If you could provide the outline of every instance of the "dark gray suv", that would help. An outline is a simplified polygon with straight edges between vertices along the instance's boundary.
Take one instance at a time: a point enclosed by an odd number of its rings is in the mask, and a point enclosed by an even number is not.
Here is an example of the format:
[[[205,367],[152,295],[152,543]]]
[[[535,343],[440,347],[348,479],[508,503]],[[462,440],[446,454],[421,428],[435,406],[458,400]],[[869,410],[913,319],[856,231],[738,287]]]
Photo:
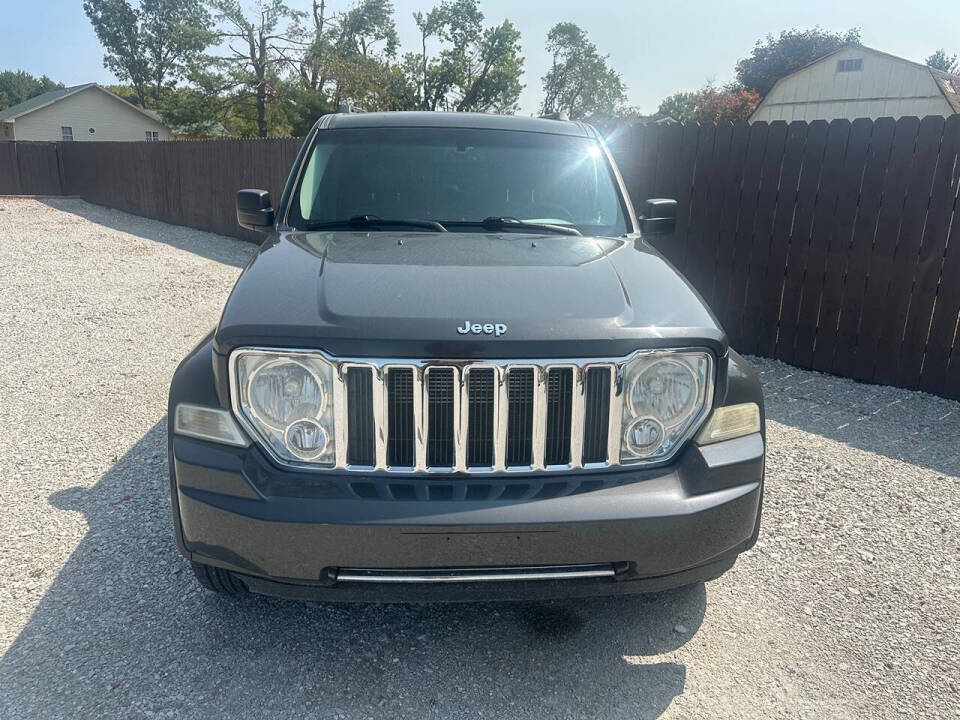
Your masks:
[[[669,242],[677,206],[672,200],[649,200],[639,221],[603,139],[590,126],[569,121],[452,113],[390,113],[325,115],[306,138],[278,203],[263,190],[237,193],[238,221],[269,235],[236,283],[217,326],[178,367],[169,397],[170,484],[176,541],[203,586],[217,591],[327,600],[454,600],[636,593],[703,581],[721,575],[758,537],[764,473],[764,415],[760,384],[695,290],[647,241],[654,234]]]

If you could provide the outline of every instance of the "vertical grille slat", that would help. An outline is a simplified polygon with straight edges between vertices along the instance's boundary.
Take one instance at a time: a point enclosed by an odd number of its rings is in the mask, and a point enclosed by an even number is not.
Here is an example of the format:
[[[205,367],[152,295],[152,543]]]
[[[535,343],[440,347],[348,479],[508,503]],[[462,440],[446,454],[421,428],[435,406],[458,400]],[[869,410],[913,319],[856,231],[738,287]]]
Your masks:
[[[428,406],[427,450],[427,465],[431,467],[453,467],[455,462],[454,429],[455,418],[454,395],[456,377],[454,367],[431,367],[426,375]]]
[[[347,461],[349,465],[373,466],[375,462],[375,446],[372,381],[372,369],[361,367],[349,367],[346,373],[348,434]]]
[[[547,377],[547,405],[545,438],[546,442],[544,460],[545,465],[563,465],[570,462],[570,450],[572,403],[572,389],[573,371],[569,368],[554,368],[549,370]]]
[[[414,415],[413,368],[390,368],[387,373],[386,383],[387,387],[387,425],[388,429],[387,446],[387,465],[393,467],[413,467],[415,463],[415,432]]]
[[[466,462],[468,467],[492,467],[494,463],[494,416],[496,384],[496,374],[494,368],[473,368],[467,375],[468,417],[467,456]]]
[[[605,367],[597,367],[586,370],[584,382],[585,406],[584,432],[582,458],[583,463],[599,463],[607,460],[607,454],[610,396],[611,368]]]
[[[508,407],[506,467],[531,465],[533,461],[533,436],[534,386],[534,370],[530,368],[515,368],[510,371],[507,380]]]

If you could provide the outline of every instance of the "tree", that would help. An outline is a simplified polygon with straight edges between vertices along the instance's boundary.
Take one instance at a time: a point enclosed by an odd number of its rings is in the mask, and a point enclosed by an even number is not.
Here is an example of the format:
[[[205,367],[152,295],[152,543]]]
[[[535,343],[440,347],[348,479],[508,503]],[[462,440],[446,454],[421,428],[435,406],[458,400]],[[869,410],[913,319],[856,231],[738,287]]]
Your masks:
[[[12,71],[8,70],[0,72],[0,110],[18,104],[48,91],[63,88],[63,84],[55,82],[45,75],[38,78],[22,70]]]
[[[925,59],[925,64],[929,67],[950,73],[957,73],[960,69],[960,65],[957,54],[950,55],[943,49],[939,49]]]
[[[520,33],[508,19],[493,27],[483,27],[484,16],[476,0],[446,0],[427,13],[414,13],[414,19],[421,33],[421,50],[404,55],[404,72],[415,100],[415,107],[425,110],[435,110],[516,112],[520,92],[523,58],[520,54]],[[430,40],[439,42],[441,48],[438,54],[431,56],[427,50]]]
[[[123,82],[127,82],[134,88],[138,104],[144,107],[159,102],[162,89],[173,86],[177,80],[185,79],[213,37],[209,30],[210,16],[200,0],[141,0],[136,9],[125,0],[84,0],[83,7],[101,43],[105,47],[104,65]]]
[[[323,115],[336,111],[336,107],[324,92],[303,87],[295,78],[285,83],[280,91],[285,115],[290,127],[290,134],[295,137],[302,137],[306,136],[318,118]]]
[[[595,115],[615,115],[626,98],[625,87],[619,73],[607,64],[608,56],[602,55],[580,27],[570,22],[561,22],[553,26],[547,34],[547,50],[553,57],[553,64],[542,79],[544,96],[540,109],[541,114],[563,112],[576,120]]]
[[[326,0],[313,0],[310,29],[298,28],[298,34],[305,39],[303,52],[293,65],[304,89],[329,93],[334,104],[345,102],[368,106],[372,95],[376,95],[382,82],[382,75],[388,73],[399,44],[390,0],[362,0],[345,12],[328,14]]]
[[[388,0],[361,0],[354,7],[338,16],[335,28],[336,34],[327,53],[326,73],[332,84],[331,91],[334,107],[346,101],[362,107],[377,108],[374,98],[378,95],[383,76],[388,72],[391,62],[396,56],[399,43],[394,20],[392,3]]]
[[[794,29],[782,31],[777,38],[770,34],[762,41],[758,40],[750,56],[737,62],[736,67],[737,82],[742,88],[755,90],[762,98],[770,91],[777,80],[846,45],[856,45],[860,43],[860,28],[853,28],[843,33],[835,33],[815,27],[804,31]]]
[[[760,102],[759,94],[754,91],[735,87],[717,88],[709,83],[698,91],[677,93],[666,98],[659,107],[657,115],[661,117],[669,117],[680,122],[708,122],[735,121],[748,119]]]
[[[697,93],[693,92],[679,92],[665,98],[659,105],[656,115],[661,118],[671,118],[679,122],[690,122],[695,120],[696,108],[696,99]]]
[[[213,0],[212,4],[218,14],[217,18],[225,26],[217,36],[226,46],[227,54],[210,58],[210,63],[223,72],[223,90],[231,89],[239,93],[237,98],[242,106],[252,98],[256,116],[257,137],[268,137],[268,105],[278,102],[279,72],[291,64],[293,52],[298,46],[296,21],[302,17],[302,13],[292,10],[280,0],[258,0],[253,7],[251,20],[238,0]]]

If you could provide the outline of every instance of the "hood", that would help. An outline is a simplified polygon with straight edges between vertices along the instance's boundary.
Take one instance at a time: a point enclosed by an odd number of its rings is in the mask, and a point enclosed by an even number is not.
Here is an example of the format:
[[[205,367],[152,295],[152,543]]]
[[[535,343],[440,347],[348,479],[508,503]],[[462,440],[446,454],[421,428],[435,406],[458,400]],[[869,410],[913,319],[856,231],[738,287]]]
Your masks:
[[[321,349],[338,356],[481,358],[550,358],[625,355],[640,347],[709,346],[722,355],[726,342],[720,326],[692,287],[652,247],[626,239],[531,234],[348,232],[285,233],[266,242],[241,275],[226,305],[214,340],[217,351],[224,354],[241,345]]]

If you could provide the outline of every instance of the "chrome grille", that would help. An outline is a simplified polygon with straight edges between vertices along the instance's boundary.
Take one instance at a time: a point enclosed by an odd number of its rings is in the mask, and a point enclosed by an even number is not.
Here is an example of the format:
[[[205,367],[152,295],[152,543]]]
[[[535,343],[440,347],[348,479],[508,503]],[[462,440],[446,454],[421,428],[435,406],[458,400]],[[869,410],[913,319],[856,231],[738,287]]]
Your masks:
[[[616,362],[576,361],[547,363],[436,361],[417,363],[363,361],[340,362],[335,377],[335,395],[346,401],[338,405],[337,466],[350,470],[386,470],[392,472],[473,472],[557,471],[583,467],[602,467],[618,461],[621,405],[619,399]],[[509,495],[513,488],[506,485],[503,492]]]

